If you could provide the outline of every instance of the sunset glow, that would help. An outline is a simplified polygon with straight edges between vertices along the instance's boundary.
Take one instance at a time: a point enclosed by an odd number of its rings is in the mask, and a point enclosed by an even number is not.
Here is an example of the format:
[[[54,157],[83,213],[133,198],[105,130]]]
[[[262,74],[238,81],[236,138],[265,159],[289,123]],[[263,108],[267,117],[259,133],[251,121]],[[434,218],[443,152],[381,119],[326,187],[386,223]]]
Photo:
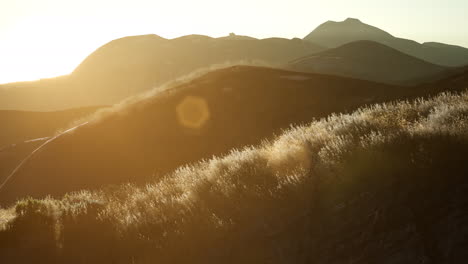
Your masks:
[[[189,34],[202,34],[216,37],[228,35],[230,32],[259,38],[274,37],[303,37],[321,23],[330,20],[342,20],[348,17],[357,17],[368,23],[387,30],[394,35],[419,41],[435,41],[468,46],[468,41],[459,30],[461,25],[468,25],[468,19],[464,12],[468,6],[467,2],[462,0],[440,1],[405,1],[401,0],[383,3],[369,0],[349,1],[315,1],[295,0],[287,3],[279,1],[246,1],[225,2],[212,0],[190,1],[148,1],[144,0],[128,1],[93,1],[89,0],[75,1],[47,0],[43,1],[23,0],[4,0],[0,4],[0,83],[38,79],[70,73],[84,58],[100,46],[113,39],[130,35],[147,34],[156,34],[166,38],[172,38]]]

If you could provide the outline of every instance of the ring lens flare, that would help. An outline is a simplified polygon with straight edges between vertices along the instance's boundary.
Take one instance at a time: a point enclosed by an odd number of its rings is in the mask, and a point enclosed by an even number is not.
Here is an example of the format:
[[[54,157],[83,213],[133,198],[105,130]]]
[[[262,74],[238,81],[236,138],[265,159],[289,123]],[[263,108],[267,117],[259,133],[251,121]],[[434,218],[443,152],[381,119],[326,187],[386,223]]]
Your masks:
[[[207,103],[205,99],[201,97],[197,96],[186,96],[176,107],[177,118],[179,123],[181,126],[193,129],[201,129],[210,118],[210,111]]]

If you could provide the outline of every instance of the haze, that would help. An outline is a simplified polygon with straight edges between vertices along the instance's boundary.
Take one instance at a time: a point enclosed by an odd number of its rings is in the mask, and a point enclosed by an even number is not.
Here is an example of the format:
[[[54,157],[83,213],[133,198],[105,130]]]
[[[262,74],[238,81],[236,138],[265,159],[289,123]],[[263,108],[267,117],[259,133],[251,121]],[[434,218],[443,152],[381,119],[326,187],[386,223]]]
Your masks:
[[[409,2],[404,0],[384,1],[367,0],[351,1],[320,1],[310,0],[274,1],[260,0],[255,2],[246,0],[230,1],[201,0],[197,1],[148,1],[144,0],[126,1],[106,0],[102,1],[88,0],[73,1],[53,0],[36,1],[32,0],[4,0],[0,4],[0,83],[29,80],[51,77],[70,73],[84,58],[101,45],[113,39],[125,36],[154,33],[168,39],[189,34],[201,34],[216,37],[227,35],[231,32],[261,38],[273,37],[302,38],[320,24],[328,20],[342,20],[348,17],[356,17],[367,23],[383,29],[396,36],[415,40],[420,42],[433,41],[468,46],[468,38],[463,31],[463,26],[468,24],[468,18],[465,13],[468,8],[468,2],[461,0],[439,1],[435,0],[429,1],[418,0]]]

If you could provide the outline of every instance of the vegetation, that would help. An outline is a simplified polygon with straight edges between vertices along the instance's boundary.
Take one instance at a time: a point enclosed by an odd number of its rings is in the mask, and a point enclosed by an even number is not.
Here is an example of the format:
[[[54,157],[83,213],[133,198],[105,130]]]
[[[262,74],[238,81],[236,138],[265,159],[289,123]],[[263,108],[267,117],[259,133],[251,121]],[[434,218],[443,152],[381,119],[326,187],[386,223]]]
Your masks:
[[[261,146],[235,150],[225,157],[203,161],[196,165],[182,167],[161,179],[142,187],[126,185],[95,191],[83,191],[69,194],[61,199],[21,200],[14,207],[0,211],[0,257],[3,263],[28,263],[40,261],[46,263],[328,263],[460,263],[468,257],[466,251],[468,227],[468,198],[464,194],[468,188],[468,92],[460,95],[443,94],[432,99],[376,105],[350,114],[334,115],[306,126],[292,128],[270,142],[264,142]]]
[[[334,112],[350,112],[365,104],[371,104],[405,98],[415,93],[417,89],[411,89],[334,76],[300,73],[265,67],[232,66],[177,81],[126,101],[101,113],[77,123],[80,127],[55,139],[44,146],[13,173],[11,178],[0,191],[0,206],[5,207],[22,198],[29,196],[40,199],[47,197],[60,197],[67,193],[84,189],[89,190],[100,189],[103,185],[128,183],[145,184],[156,175],[163,176],[181,166],[216,156],[225,156],[233,149],[241,149],[247,146],[260,144],[263,139],[270,139],[292,125],[307,124],[318,118],[325,117]],[[425,90],[419,94],[427,95]]]

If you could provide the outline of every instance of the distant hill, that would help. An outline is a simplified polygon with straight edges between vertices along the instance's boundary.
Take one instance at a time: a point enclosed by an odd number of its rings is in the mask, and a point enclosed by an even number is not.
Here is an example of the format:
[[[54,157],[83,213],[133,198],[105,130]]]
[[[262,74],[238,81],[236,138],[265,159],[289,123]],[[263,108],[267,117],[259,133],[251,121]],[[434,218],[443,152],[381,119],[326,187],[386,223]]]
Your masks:
[[[119,101],[190,73],[195,70],[217,64],[242,61],[246,63],[260,62],[273,65],[282,65],[289,61],[325,49],[317,45],[300,39],[284,39],[278,38],[258,39],[242,36],[232,35],[221,38],[214,38],[198,35],[191,35],[173,39],[165,39],[155,35],[142,35],[123,38],[111,41],[99,48],[85,59],[75,70],[72,74],[63,77],[32,82],[14,83],[0,86],[0,109],[42,111],[56,110],[75,107],[98,105],[111,105]]]
[[[295,70],[344,76],[355,78],[393,84],[408,85],[413,85],[422,82],[429,82],[444,76],[451,68],[435,65],[408,55],[399,51],[374,41],[355,41],[341,46],[294,60],[288,65]]]
[[[226,153],[232,149],[258,143],[295,124],[306,123],[334,112],[346,112],[363,105],[401,98],[408,92],[407,87],[400,87],[347,78],[294,72],[268,68],[239,66],[214,71],[200,77],[131,104],[94,122],[87,124],[57,138],[45,146],[28,160],[0,192],[0,204],[28,195],[35,197],[63,194],[70,191],[126,182],[144,183],[183,165]]]
[[[376,27],[363,23],[359,20],[354,18],[348,18],[342,22],[328,21],[320,25],[305,37],[304,40],[312,41],[316,41],[317,44],[332,48],[340,46],[347,43],[362,40],[368,40],[377,41],[390,40],[394,38],[391,34],[384,31]]]
[[[409,55],[413,56],[431,63],[446,66],[462,66],[468,64],[468,49],[462,47],[438,43],[427,43],[421,44],[414,41],[395,37],[388,33],[376,27],[364,23],[357,19],[349,18],[341,22],[329,21],[322,24],[305,37],[304,40],[310,41],[326,47],[333,48],[340,46],[344,44],[360,40],[371,40],[391,47]]]

